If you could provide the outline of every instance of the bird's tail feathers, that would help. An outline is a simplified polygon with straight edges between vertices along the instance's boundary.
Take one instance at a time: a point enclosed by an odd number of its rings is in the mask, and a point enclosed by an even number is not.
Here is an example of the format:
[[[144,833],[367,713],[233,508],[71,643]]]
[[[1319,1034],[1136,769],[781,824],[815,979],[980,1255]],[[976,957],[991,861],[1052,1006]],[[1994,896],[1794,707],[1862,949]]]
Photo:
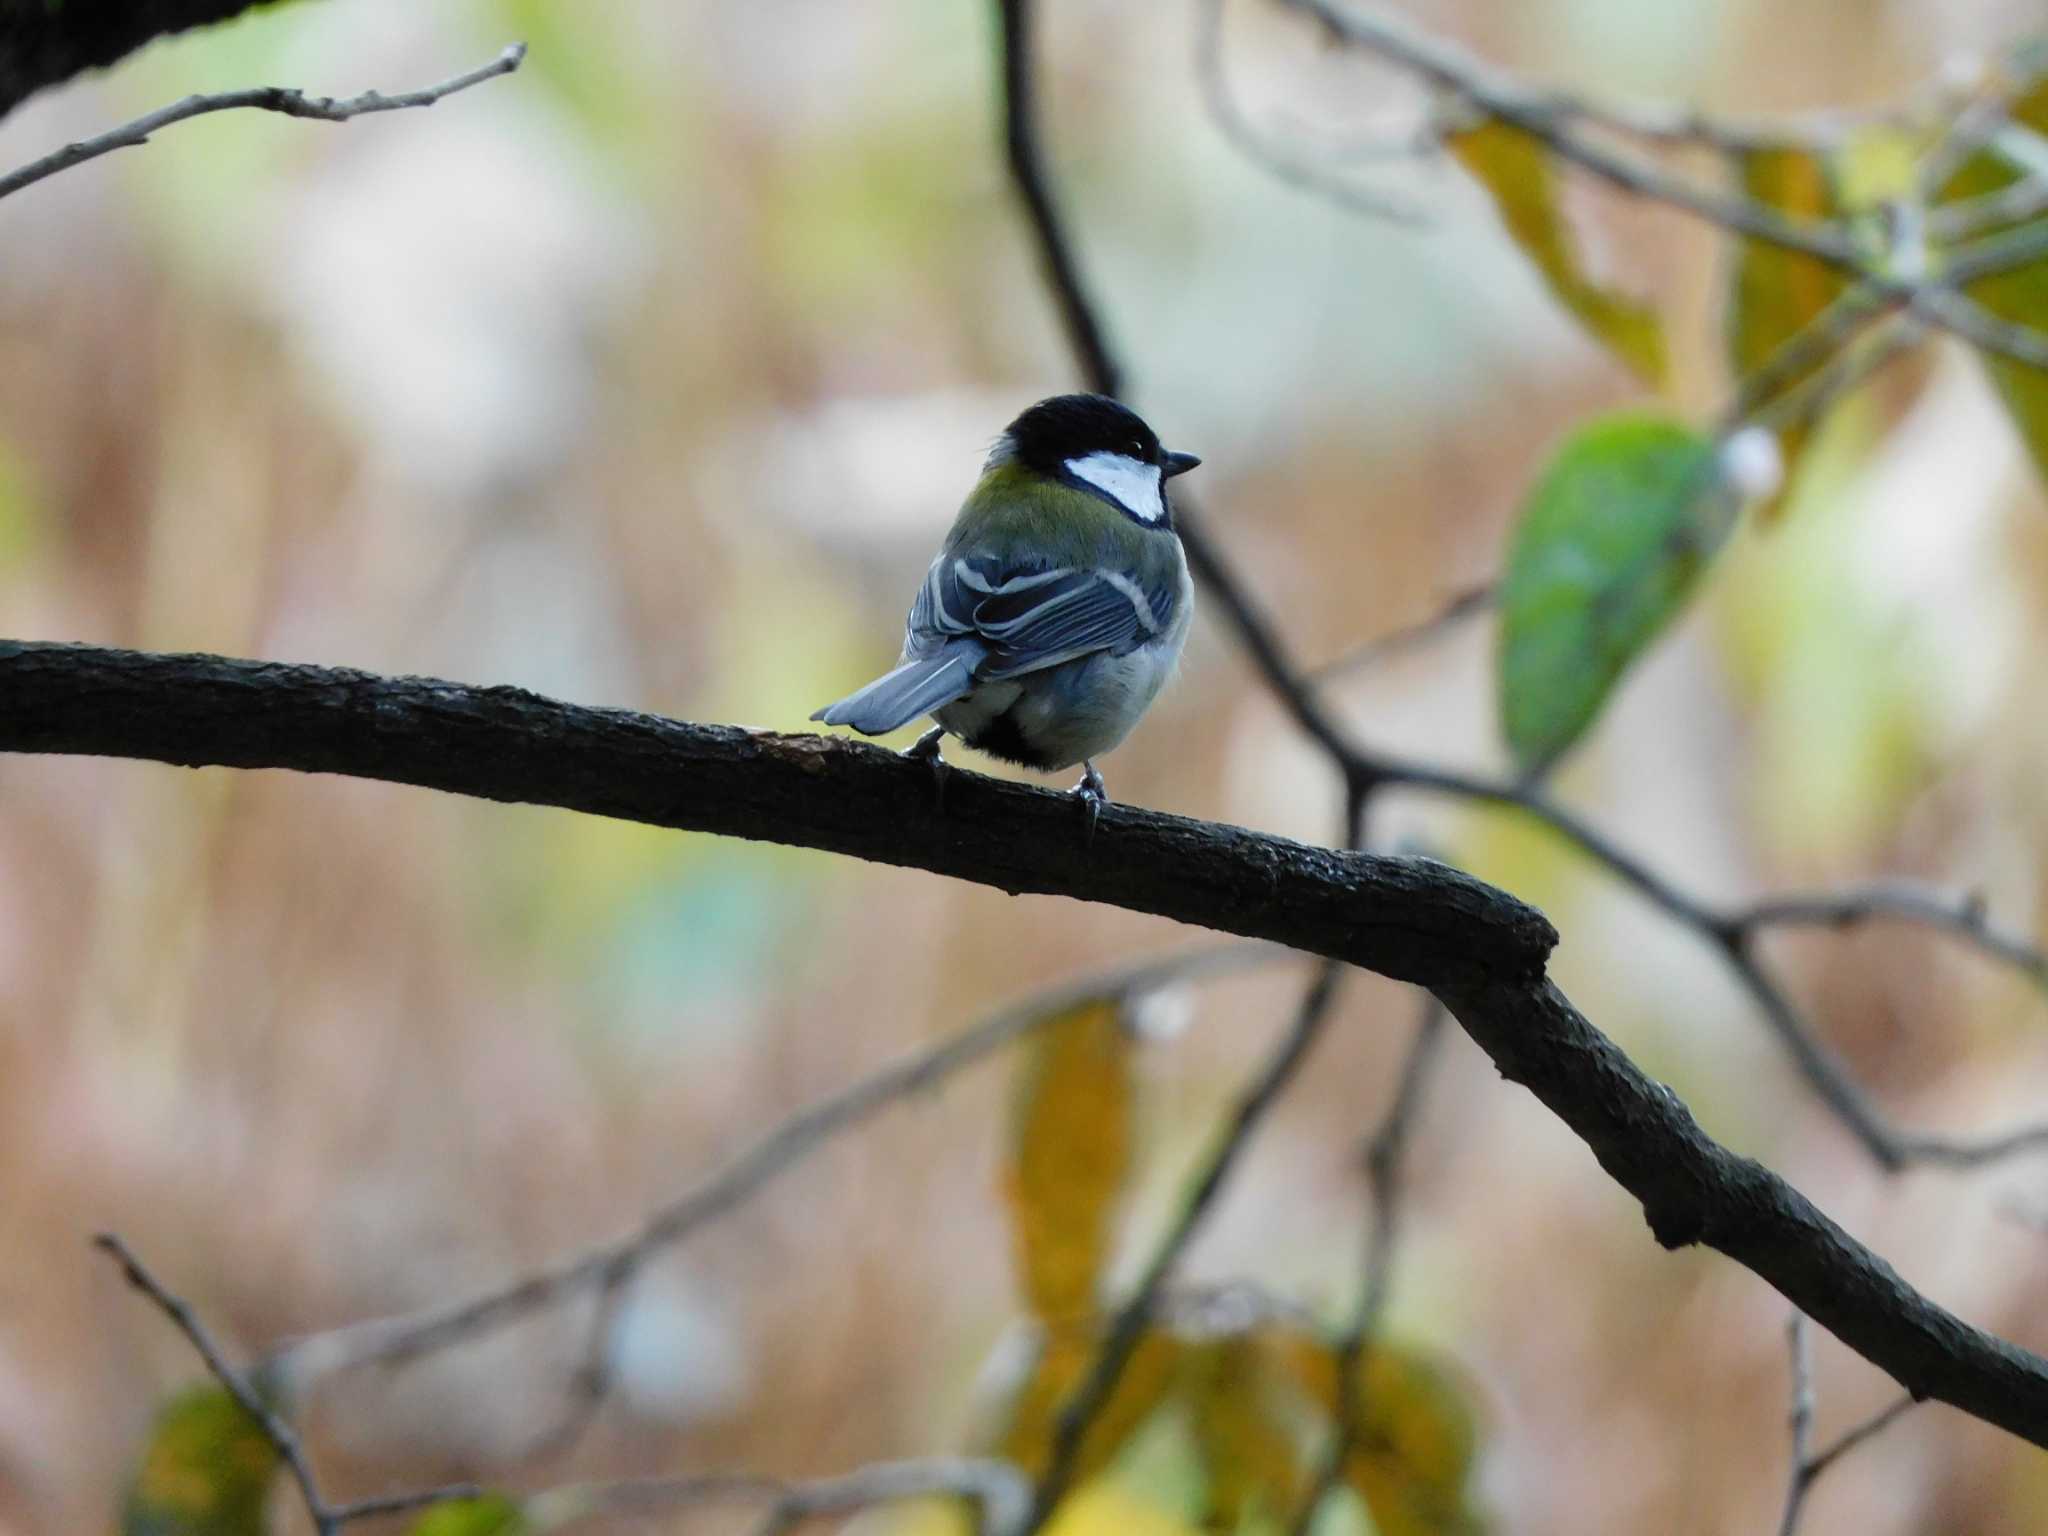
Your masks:
[[[814,713],[811,718],[829,725],[847,725],[866,735],[882,735],[960,698],[972,688],[974,670],[986,653],[986,647],[976,642],[956,641],[935,654],[911,660],[847,697]]]

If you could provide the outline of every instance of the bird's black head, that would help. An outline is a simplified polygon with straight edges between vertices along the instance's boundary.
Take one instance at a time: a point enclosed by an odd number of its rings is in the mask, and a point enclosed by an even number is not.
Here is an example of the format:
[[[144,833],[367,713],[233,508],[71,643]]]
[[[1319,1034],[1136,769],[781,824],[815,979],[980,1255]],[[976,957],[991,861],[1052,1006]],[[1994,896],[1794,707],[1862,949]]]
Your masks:
[[[1121,454],[1144,463],[1158,464],[1162,450],[1155,432],[1135,413],[1110,397],[1094,394],[1071,394],[1051,397],[1029,407],[1010,424],[1005,433],[1017,458],[1029,467],[1056,476],[1067,462],[1101,452]]]
[[[1160,523],[1170,517],[1163,496],[1163,481],[1194,467],[1200,462],[1194,455],[1165,451],[1154,432],[1137,414],[1111,398],[1096,394],[1069,394],[1044,399],[1023,412],[1010,424],[997,448],[997,458],[1010,458],[1039,473],[1075,484],[1111,502],[1143,523]]]
[[[1097,453],[1114,453],[1159,466],[1172,456],[1166,455],[1155,432],[1134,412],[1110,397],[1094,394],[1070,394],[1047,398],[1026,409],[1008,427],[1005,435],[1015,456],[1029,467],[1054,475],[1069,461]]]

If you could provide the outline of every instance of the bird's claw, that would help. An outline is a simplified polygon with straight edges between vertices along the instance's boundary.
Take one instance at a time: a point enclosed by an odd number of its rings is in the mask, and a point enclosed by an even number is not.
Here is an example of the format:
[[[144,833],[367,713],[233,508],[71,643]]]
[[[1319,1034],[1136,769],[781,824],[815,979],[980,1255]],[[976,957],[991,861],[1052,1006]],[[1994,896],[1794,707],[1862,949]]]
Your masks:
[[[933,808],[935,812],[943,812],[950,766],[942,758],[940,748],[945,729],[935,725],[903,753],[906,758],[913,761],[923,761],[929,764],[932,777]]]
[[[1084,844],[1092,844],[1100,816],[1102,806],[1109,803],[1104,780],[1091,762],[1084,762],[1084,774],[1070,793],[1082,807],[1085,815]]]

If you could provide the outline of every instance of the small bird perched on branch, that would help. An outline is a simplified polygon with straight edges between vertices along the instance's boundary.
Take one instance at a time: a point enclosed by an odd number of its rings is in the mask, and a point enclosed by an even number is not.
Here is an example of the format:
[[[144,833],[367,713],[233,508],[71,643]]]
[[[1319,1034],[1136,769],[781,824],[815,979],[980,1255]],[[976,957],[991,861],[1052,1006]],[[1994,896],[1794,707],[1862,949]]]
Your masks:
[[[910,608],[901,663],[891,672],[811,717],[878,736],[928,713],[938,722],[910,751],[936,761],[940,739],[947,733],[990,755],[1038,770],[1085,766],[1076,791],[1094,810],[1107,796],[1093,760],[1122,742],[1177,665],[1192,615],[1192,585],[1164,483],[1201,462],[1193,455],[1164,450],[1152,429],[1131,410],[1104,395],[1074,394],[1045,399],[1022,412],[999,438]]]

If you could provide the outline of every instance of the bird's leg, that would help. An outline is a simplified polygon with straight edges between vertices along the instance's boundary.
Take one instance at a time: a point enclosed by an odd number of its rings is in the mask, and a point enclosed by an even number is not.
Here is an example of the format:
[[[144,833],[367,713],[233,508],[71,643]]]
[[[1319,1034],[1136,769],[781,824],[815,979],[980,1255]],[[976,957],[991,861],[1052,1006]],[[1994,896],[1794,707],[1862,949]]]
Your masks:
[[[1084,774],[1071,793],[1083,807],[1086,817],[1084,841],[1091,843],[1099,820],[1101,807],[1108,802],[1105,784],[1100,774],[1091,761],[1084,761]]]
[[[949,767],[941,756],[941,742],[946,732],[944,727],[935,725],[903,753],[908,760],[928,762],[932,775],[934,812],[943,811]]]

